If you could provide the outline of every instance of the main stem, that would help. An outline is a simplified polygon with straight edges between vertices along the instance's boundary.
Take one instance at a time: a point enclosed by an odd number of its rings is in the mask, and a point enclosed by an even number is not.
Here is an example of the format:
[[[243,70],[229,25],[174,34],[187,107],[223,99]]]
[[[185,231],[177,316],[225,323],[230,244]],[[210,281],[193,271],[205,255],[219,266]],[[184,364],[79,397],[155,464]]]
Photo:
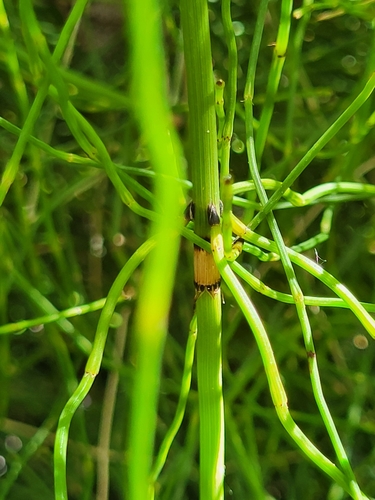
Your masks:
[[[183,31],[188,91],[189,117],[190,164],[192,169],[193,191],[193,200],[195,207],[195,233],[209,241],[211,229],[208,218],[208,207],[219,213],[219,182],[214,87],[207,0],[181,0],[181,18]],[[219,500],[223,498],[224,460],[224,428],[221,363],[221,304],[220,277],[210,253],[195,247],[194,254],[194,266],[196,290],[196,306],[198,333],[197,340],[197,362],[200,421],[200,500]]]

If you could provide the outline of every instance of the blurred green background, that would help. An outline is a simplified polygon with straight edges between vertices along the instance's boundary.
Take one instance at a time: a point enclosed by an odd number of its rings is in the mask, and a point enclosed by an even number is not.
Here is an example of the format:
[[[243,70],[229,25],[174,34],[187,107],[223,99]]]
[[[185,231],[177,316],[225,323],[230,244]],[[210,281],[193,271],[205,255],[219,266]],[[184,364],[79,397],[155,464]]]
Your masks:
[[[14,182],[0,210],[0,320],[2,325],[51,314],[53,305],[59,311],[102,299],[122,266],[146,238],[149,223],[123,205],[102,168],[69,162],[69,153],[83,155],[52,96],[45,101],[32,135],[66,154],[59,158],[29,143]],[[0,499],[53,499],[53,442],[58,416],[82,373],[100,312],[95,312],[15,332],[0,329]],[[298,9],[309,8],[296,1],[288,52],[261,167],[262,176],[281,180],[358,93],[375,67],[374,3],[342,0],[335,2],[315,3],[303,33]],[[255,499],[249,463],[271,498],[293,500],[342,499],[347,497],[301,455],[284,431],[273,409],[261,361],[251,333],[228,290],[223,286],[224,388],[226,411],[226,498]],[[73,46],[64,59],[61,71],[72,101],[99,133],[126,184],[144,207],[151,208],[150,201],[141,198],[137,185],[128,184],[133,179],[152,192],[153,183],[147,150],[132,111],[126,1],[92,1],[86,9]],[[309,308],[325,395],[362,489],[375,498],[374,343],[348,310]],[[132,357],[132,320],[141,278],[141,268],[131,277],[107,342],[103,367],[90,394],[74,418],[70,436],[68,459],[69,499],[95,499],[97,449],[105,386],[110,373],[117,370],[120,377],[112,430],[110,460],[110,500],[123,499],[130,391],[134,363]],[[318,448],[331,458],[334,454],[313,400],[301,331],[294,307],[265,298],[248,289],[267,328],[288,393],[291,414]],[[327,270],[347,286],[361,301],[374,302],[375,206],[373,200],[336,203],[330,239],[317,248]],[[31,74],[16,2],[3,0],[11,29],[9,33],[0,18],[0,162],[3,169],[18,139],[6,122],[21,127],[38,88]],[[301,192],[321,183],[337,180],[375,183],[373,96],[324,149],[292,187]],[[182,241],[162,374],[156,449],[174,416],[194,295],[191,242]],[[160,479],[160,499],[198,499],[198,413],[195,377],[185,418]],[[169,98],[175,125],[186,148],[187,104],[178,1],[164,0],[161,4]],[[245,130],[241,100],[257,12],[257,2],[233,0],[232,11],[239,55],[238,106],[234,134],[244,142]],[[289,246],[317,235],[324,204],[281,210],[275,214]],[[271,0],[257,68],[254,113],[258,120],[263,103],[280,13],[280,2]],[[52,52],[72,4],[65,0],[35,0],[32,5]],[[215,77],[226,80],[228,63],[219,2],[209,2]],[[260,263],[255,257],[241,256],[242,264],[275,290],[287,292],[287,285],[280,263]],[[231,169],[235,182],[249,178],[246,154],[232,153]],[[305,295],[327,295],[325,288],[305,272],[297,271]],[[126,348],[121,365],[113,361],[115,332],[126,329]],[[19,72],[10,66],[11,42],[19,60]],[[21,75],[28,99],[15,84],[14,74]],[[237,208],[235,214],[246,218],[246,213]],[[257,230],[269,236],[264,224]]]

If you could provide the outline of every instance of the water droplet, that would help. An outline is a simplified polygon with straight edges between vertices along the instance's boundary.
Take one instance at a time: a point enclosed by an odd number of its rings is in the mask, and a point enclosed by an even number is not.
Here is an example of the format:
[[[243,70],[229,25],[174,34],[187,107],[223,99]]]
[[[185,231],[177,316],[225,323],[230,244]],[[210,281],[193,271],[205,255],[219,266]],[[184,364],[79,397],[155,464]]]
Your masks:
[[[22,441],[18,436],[14,435],[10,435],[5,438],[5,448],[9,451],[17,453],[18,452],[22,449],[23,445]]]
[[[112,240],[113,244],[118,247],[125,245],[126,241],[126,240],[125,236],[121,233],[117,233],[113,236]]]
[[[90,240],[90,253],[94,256],[100,258],[104,257],[106,253],[106,249],[104,246],[104,237],[100,234],[94,234]]]
[[[237,138],[235,138],[232,142],[231,146],[234,153],[240,154],[244,152],[245,148],[244,142]]]
[[[351,55],[347,55],[342,58],[341,63],[344,68],[348,70],[349,69],[353,68],[357,63],[357,61],[355,57]]]
[[[356,348],[362,350],[367,349],[368,345],[369,345],[368,340],[364,335],[358,334],[353,339],[353,343]]]
[[[7,465],[6,460],[1,454],[0,457],[0,477],[7,473]]]
[[[235,36],[240,36],[245,32],[245,28],[242,22],[236,21],[235,20],[232,24]]]
[[[32,327],[30,327],[31,332],[36,333],[37,333],[41,332],[44,328],[44,324],[38,324],[40,325],[36,325]]]

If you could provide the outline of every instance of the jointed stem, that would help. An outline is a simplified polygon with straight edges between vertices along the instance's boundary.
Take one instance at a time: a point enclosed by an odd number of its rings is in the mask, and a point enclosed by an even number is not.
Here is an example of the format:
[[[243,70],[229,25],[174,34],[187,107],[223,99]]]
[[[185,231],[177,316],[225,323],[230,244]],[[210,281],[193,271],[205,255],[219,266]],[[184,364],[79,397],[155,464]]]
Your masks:
[[[216,123],[212,61],[208,15],[208,6],[206,0],[182,0],[180,4],[186,66],[189,108],[189,134],[193,187],[193,201],[195,205],[195,234],[207,241],[210,237],[210,224],[218,222],[219,204],[219,182]],[[219,500],[223,498],[224,464],[224,426],[221,363],[221,297],[219,275],[211,254],[204,249],[196,247],[194,254],[194,274],[197,293],[196,298],[196,309],[198,330],[197,347],[197,358],[200,428],[200,500]]]

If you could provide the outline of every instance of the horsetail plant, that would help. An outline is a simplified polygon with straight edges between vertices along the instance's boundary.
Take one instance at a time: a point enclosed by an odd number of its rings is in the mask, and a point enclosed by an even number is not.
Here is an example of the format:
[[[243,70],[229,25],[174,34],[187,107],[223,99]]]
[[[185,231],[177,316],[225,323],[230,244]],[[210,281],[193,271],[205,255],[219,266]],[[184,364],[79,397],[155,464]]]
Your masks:
[[[219,183],[216,120],[208,16],[208,4],[199,0],[183,0],[180,5],[187,79],[189,111],[189,145],[193,187],[192,193],[194,212],[194,231],[200,237],[206,240],[210,240],[210,227],[220,225],[219,208]],[[220,275],[214,263],[212,254],[195,244],[194,251],[194,281],[196,289],[195,305],[197,318],[197,362],[200,428],[200,498],[217,499],[223,498],[224,468],[224,415],[222,391],[221,332],[221,302]],[[223,137],[222,157],[227,148],[229,142]],[[225,123],[222,132],[225,134]]]
[[[113,419],[115,394],[102,418],[109,420],[96,449],[98,468],[96,495],[101,500],[109,499],[111,479],[119,499],[190,498],[188,478],[199,484],[200,500],[220,500],[232,489],[235,498],[280,498],[262,477],[255,435],[256,414],[272,418],[259,394],[266,384],[279,421],[294,444],[333,483],[328,498],[366,500],[351,449],[327,395],[319,347],[315,347],[313,310],[349,310],[371,337],[375,339],[374,303],[360,301],[319,258],[318,245],[329,242],[335,230],[335,216],[341,203],[372,202],[375,186],[363,178],[350,178],[348,165],[313,186],[304,186],[302,175],[346,125],[361,113],[362,133],[352,128],[352,148],[370,132],[374,121],[369,104],[375,85],[373,54],[368,57],[364,74],[338,113],[320,129],[319,134],[292,151],[299,86],[303,81],[309,93],[306,72],[302,70],[303,48],[314,9],[327,8],[307,0],[294,12],[291,0],[282,0],[273,6],[260,0],[245,59],[231,14],[241,11],[240,3],[222,0],[220,11],[205,0],[180,0],[178,27],[176,11],[159,0],[123,1],[130,56],[130,98],[120,91],[69,69],[83,15],[90,8],[87,0],[76,1],[51,49],[51,39],[31,0],[18,2],[23,44],[14,43],[13,9],[0,0],[0,47],[22,120],[14,124],[10,113],[0,117],[0,128],[15,141],[0,182],[2,252],[0,292],[11,302],[14,289],[36,310],[31,318],[6,319],[6,299],[0,310],[5,322],[0,327],[2,358],[10,359],[9,335],[45,326],[53,328],[49,339],[66,387],[2,482],[0,500],[10,493],[33,456],[55,429],[53,463],[55,500],[94,498],[94,475],[91,456],[86,461],[82,490],[71,487],[69,461],[75,417],[79,423],[79,439],[88,450],[88,433],[82,410],[102,366],[117,373],[121,392],[127,399],[123,420]],[[41,290],[32,278],[47,268],[34,240],[40,232],[46,231],[63,285],[55,285],[58,291],[76,286],[65,271],[80,268],[71,245],[67,247],[71,260],[63,255],[57,245],[59,223],[70,234],[59,215],[62,208],[85,193],[102,190],[107,178],[115,191],[111,217],[112,227],[120,227],[123,218],[137,237],[137,248],[121,253],[119,270],[111,282],[106,296],[56,308],[57,297]],[[263,317],[268,298],[278,305],[289,304],[294,327],[303,341],[303,364],[308,372],[319,429],[323,428],[332,450],[311,438],[293,404],[285,374],[285,357],[296,348],[279,320],[271,327]],[[138,142],[137,153],[151,168],[141,168],[138,163],[125,166],[91,117],[81,109],[76,93],[93,95],[97,109],[131,109]],[[139,291],[134,315],[129,324],[133,345],[129,360],[105,353],[109,330],[115,322],[116,312],[128,299],[123,289],[133,281]],[[317,234],[289,242],[290,228],[284,229],[283,214],[309,208],[318,222]],[[179,288],[189,297],[190,326],[184,321],[186,348],[175,347],[177,363],[167,364],[168,350],[181,302]],[[244,317],[258,349],[249,362],[236,358],[231,369],[232,337]],[[51,197],[42,180],[43,157],[60,163],[72,181]],[[49,145],[47,130],[40,130],[44,111],[62,120],[75,147]],[[259,91],[257,77],[264,69],[261,56],[268,19],[280,19],[268,48],[272,52],[265,92]],[[179,255],[186,239],[193,269],[191,290],[179,283]],[[31,159],[37,180],[31,193],[21,184],[24,156]],[[117,472],[112,479],[110,438],[112,425],[121,436]],[[217,45],[211,41],[210,20],[227,54],[223,67],[213,69]],[[265,271],[277,270],[284,290],[266,284],[264,276],[248,263],[255,262]],[[285,132],[275,132],[273,122],[281,100],[286,99]],[[247,168],[239,175],[230,150],[242,151],[242,139],[246,146]],[[176,97],[185,93],[179,86],[185,73],[187,106],[170,105],[168,91]],[[171,56],[163,38],[163,28],[178,47],[183,37],[181,53]],[[307,281],[330,291],[330,297],[304,293]],[[280,90],[291,57],[292,74],[287,98]],[[164,372],[179,364],[179,388]],[[165,63],[170,57],[176,65],[176,78],[168,79]],[[347,13],[367,19],[370,11],[363,5]],[[87,319],[101,310],[93,337]],[[164,412],[167,391],[173,395],[174,411]],[[175,449],[181,427],[187,438],[179,453]],[[242,440],[239,427],[250,420],[248,436]],[[270,143],[283,158],[274,165]],[[251,380],[249,404],[240,400]],[[183,132],[177,133],[178,113],[183,114]],[[173,470],[173,454],[180,458],[180,471]],[[75,373],[81,364],[86,365],[80,379]],[[22,262],[28,255],[31,275]],[[183,50],[184,68],[176,63]],[[12,203],[18,206],[18,214],[11,215]],[[253,109],[260,104],[259,121]],[[197,401],[195,406],[195,373],[197,381]],[[294,29],[293,15],[301,23]],[[26,90],[32,81],[34,95]],[[5,369],[0,370],[1,381],[5,380]]]

